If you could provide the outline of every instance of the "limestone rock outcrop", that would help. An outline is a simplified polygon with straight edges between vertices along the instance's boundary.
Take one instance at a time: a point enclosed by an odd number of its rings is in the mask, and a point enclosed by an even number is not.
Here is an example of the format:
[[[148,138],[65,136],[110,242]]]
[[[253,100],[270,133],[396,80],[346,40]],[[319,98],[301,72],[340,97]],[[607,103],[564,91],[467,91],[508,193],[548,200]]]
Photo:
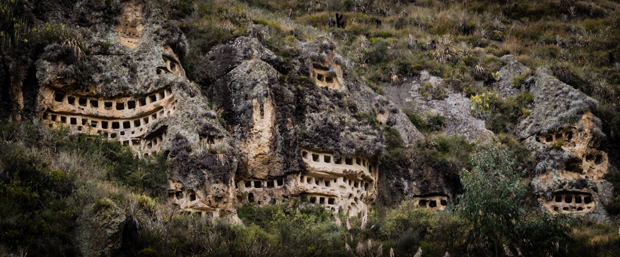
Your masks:
[[[493,132],[486,129],[484,121],[477,118],[473,115],[470,106],[470,101],[464,94],[455,92],[443,83],[443,79],[431,75],[424,70],[419,77],[409,79],[401,84],[389,86],[384,89],[386,96],[398,106],[406,109],[418,114],[429,116],[440,115],[445,118],[445,123],[442,131],[445,135],[452,136],[464,136],[468,141],[473,142],[477,140],[483,141],[487,141],[493,137]]]
[[[190,82],[185,76],[181,61],[186,51],[185,38],[177,27],[161,20],[162,15],[152,3],[136,0],[121,3],[118,12],[119,24],[115,25],[103,21],[87,29],[89,33],[84,33],[86,46],[93,51],[87,56],[73,44],[54,44],[46,47],[41,59],[37,63],[37,77],[40,86],[37,99],[38,117],[53,127],[67,126],[72,132],[104,137],[130,147],[135,154],[145,157],[156,154],[168,155],[169,194],[174,195],[177,203],[184,212],[195,212],[236,222],[236,210],[234,206],[234,174],[237,167],[237,155],[229,133],[221,124],[215,110],[211,110],[207,99],[201,95],[197,85]],[[77,8],[81,10],[91,8],[88,4],[80,2]],[[94,18],[100,17],[98,12],[93,12]]]
[[[545,67],[537,69],[533,78],[534,83],[529,87],[534,99],[530,117],[523,120],[518,126],[518,134],[523,140],[525,146],[531,150],[537,161],[532,182],[534,189],[541,197],[541,205],[552,213],[568,213],[589,215],[597,219],[605,219],[607,215],[604,207],[611,199],[611,184],[603,179],[608,170],[608,154],[601,149],[606,138],[601,129],[601,122],[591,111],[596,110],[597,102],[588,96],[553,77],[551,71]]]
[[[217,46],[201,60],[200,65],[205,71],[195,74],[204,87],[203,93],[222,110],[222,116],[226,119],[229,132],[233,130],[239,153],[239,165],[235,176],[237,204],[253,203],[258,204],[274,203],[285,204],[299,198],[306,204],[319,204],[328,209],[353,215],[366,215],[369,204],[375,199],[378,177],[378,159],[383,148],[383,137],[378,123],[372,123],[377,119],[384,123],[396,125],[406,120],[408,127],[401,125],[408,140],[412,142],[421,135],[399,109],[383,116],[376,114],[377,95],[354,78],[348,77],[343,59],[334,50],[334,45],[329,39],[321,37],[311,41],[295,43],[298,54],[287,64],[260,43],[259,39],[242,37],[229,44]],[[376,117],[372,121],[366,117]]]

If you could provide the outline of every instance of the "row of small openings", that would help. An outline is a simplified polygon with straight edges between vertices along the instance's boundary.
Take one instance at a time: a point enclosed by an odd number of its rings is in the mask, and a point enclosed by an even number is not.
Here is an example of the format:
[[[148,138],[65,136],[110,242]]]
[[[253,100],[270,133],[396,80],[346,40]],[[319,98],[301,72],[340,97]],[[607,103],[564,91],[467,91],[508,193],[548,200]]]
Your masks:
[[[328,84],[334,83],[334,77],[328,76],[324,76],[323,74],[317,73],[316,79],[321,82],[330,83]]]
[[[552,134],[542,137],[546,143],[552,143],[558,140],[569,141],[569,142],[572,140],[573,136],[573,131],[567,131],[567,132]],[[540,141],[540,140],[541,139],[537,140]]]
[[[577,211],[577,212],[586,210],[590,210],[593,208],[590,206],[585,208],[581,206],[565,206],[561,208],[563,209],[561,210],[566,211]],[[554,211],[558,212],[560,211],[560,207],[556,206],[553,206]]]
[[[582,196],[578,195],[575,195],[573,198],[573,195],[555,195],[554,197],[554,201],[558,203],[563,202],[568,203],[572,203],[574,198],[575,203],[578,204],[582,203]],[[592,197],[590,196],[587,196],[583,197],[583,203],[588,204],[590,204],[592,201]]]
[[[320,179],[316,179],[312,177],[302,175],[301,177],[300,175],[300,182],[306,184],[314,184],[318,186],[332,187],[332,182],[327,180]],[[362,183],[357,181],[349,180],[347,178],[343,178],[343,183],[348,184],[352,187],[355,188],[360,188],[360,187]],[[369,184],[370,183],[366,182],[364,184],[364,189],[368,190]],[[337,184],[337,179],[333,179],[333,185],[336,186]]]
[[[173,191],[169,191],[168,193],[168,197],[170,198],[174,198],[179,199],[179,200],[184,198],[184,194],[183,191],[179,191],[175,192]],[[191,191],[193,192],[189,192],[188,196],[189,196],[190,201],[195,201],[197,198],[195,192]]]
[[[323,158],[319,158],[322,156],[319,154],[313,153],[311,154],[312,158],[313,163],[314,162],[333,163],[338,164],[342,164],[342,158],[338,160],[334,160],[334,159],[332,155],[323,154]],[[344,158],[345,160],[346,165],[353,165],[354,161],[357,165],[362,166],[367,168],[370,166],[368,161],[364,159],[360,158]],[[309,153],[306,151],[302,151],[302,156],[304,159],[308,159],[308,157]],[[333,159],[334,161],[332,162]]]
[[[116,130],[125,129],[131,129],[133,124],[133,129],[149,123],[149,119],[154,121],[158,119],[158,114],[154,113],[149,118],[148,116],[141,119],[137,119],[132,121],[101,121],[99,124],[99,121],[91,121],[89,125],[88,119],[82,118],[82,126],[89,126],[92,128],[110,129],[109,128]],[[48,115],[48,113],[44,113],[43,118],[45,120],[49,119],[52,121],[59,121],[62,123],[67,123],[73,125],[77,125],[77,117],[70,117],[70,122],[67,122],[67,117],[63,116],[60,116],[60,120],[57,120],[58,115]],[[166,114],[163,110],[158,113],[162,116]],[[168,111],[167,114],[171,116],[171,111]],[[102,127],[98,127],[100,123]],[[123,131],[121,135],[125,135]],[[111,122],[111,128],[109,126]]]
[[[435,200],[420,199],[418,203],[419,206],[433,208],[437,207],[437,201]],[[443,199],[441,199],[440,202],[441,206],[447,206],[447,200]]]
[[[278,188],[279,187],[283,186],[283,178],[277,178],[279,179],[265,181],[265,187],[268,188],[274,188],[277,183]],[[245,188],[263,188],[263,181],[255,180],[257,181],[245,181]]]
[[[248,202],[250,203],[254,203],[255,199],[254,195],[252,194],[254,193],[249,193],[247,197]],[[269,204],[276,204],[276,199],[271,199],[269,202]],[[261,201],[259,199],[257,202],[258,205],[261,205]]]
[[[55,122],[58,121],[62,123],[69,124],[77,127],[77,131],[82,131],[83,127],[98,128],[99,121],[90,121],[90,125],[87,120],[89,119],[81,118],[81,122],[78,122],[78,117],[71,117],[61,116],[53,114],[44,113],[43,117],[44,121],[48,119]],[[113,139],[117,137],[117,133],[109,133],[98,129],[97,133],[101,133],[107,138],[111,138]],[[120,129],[121,123],[117,122],[112,122],[112,129]],[[101,121],[101,128],[108,129],[108,121]],[[122,122],[123,128],[131,128],[130,121]],[[121,136],[125,136],[127,132],[123,131],[119,131]],[[153,114],[154,121],[157,118],[157,114]],[[133,124],[139,124],[139,120],[135,120]],[[148,117],[145,118],[145,124],[148,124]],[[131,131],[132,136],[137,131]],[[49,127],[54,127],[50,122]],[[143,128],[138,128],[142,131],[143,131]],[[77,124],[81,123],[82,125]]]
[[[140,107],[147,105],[147,98],[152,103],[156,102],[172,95],[171,89],[167,89],[160,92],[138,100],[138,103]],[[104,109],[108,110],[112,110],[115,104],[116,110],[124,110],[126,106],[128,110],[129,109],[136,109],[136,100],[128,100],[127,103],[123,102],[116,102],[116,104],[112,101],[104,101]],[[89,99],[79,97],[77,100],[79,106],[87,107],[89,102],[91,108],[99,109],[99,99]],[[56,92],[54,98],[56,102],[63,102],[66,96],[66,94],[62,92]],[[66,98],[69,105],[75,105],[76,97],[70,96]]]
[[[150,150],[153,148],[159,146],[157,145],[163,141],[163,139],[159,137],[155,137],[154,139],[150,140],[146,143],[146,150]],[[141,141],[139,140],[141,139],[135,139],[135,138],[131,140],[119,141],[123,146],[139,146]],[[147,156],[149,155],[144,155]]]
[[[326,197],[320,197],[310,196],[309,201],[310,203],[315,204],[317,203],[322,205],[325,204]],[[334,198],[327,198],[327,204],[330,205],[334,205],[336,199]],[[318,203],[317,201],[318,198]]]

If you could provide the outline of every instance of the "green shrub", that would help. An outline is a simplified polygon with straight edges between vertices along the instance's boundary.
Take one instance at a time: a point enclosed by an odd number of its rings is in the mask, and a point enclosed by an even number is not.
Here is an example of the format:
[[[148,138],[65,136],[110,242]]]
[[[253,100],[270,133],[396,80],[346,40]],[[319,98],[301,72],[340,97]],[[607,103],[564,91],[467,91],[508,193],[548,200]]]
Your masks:
[[[365,56],[369,64],[376,65],[383,63],[387,61],[389,56],[388,54],[389,48],[391,44],[388,40],[381,38],[377,38],[371,46],[371,47],[365,50]]]
[[[521,208],[520,200],[525,197],[526,191],[525,183],[520,182],[520,173],[515,170],[515,161],[506,147],[495,145],[489,145],[478,148],[471,158],[473,166],[471,171],[465,170],[461,171],[461,181],[466,192],[459,196],[458,212],[470,227],[467,232],[467,240],[469,244],[476,245],[482,253],[498,255],[503,251],[503,245],[510,247],[518,247],[525,256],[547,256],[564,250],[563,246],[556,249],[555,243],[563,245],[568,237],[568,228],[563,224],[564,220],[562,215],[553,217],[547,213],[532,212],[527,209]]]
[[[18,144],[2,142],[0,146],[0,165],[5,170],[0,178],[0,232],[0,247],[13,252],[22,251],[31,256],[73,256],[77,254],[73,243],[72,231],[76,217],[75,209],[69,207],[64,200],[73,191],[73,181],[74,177],[49,168],[49,163],[44,162],[36,155],[27,153],[26,148]]]
[[[514,77],[513,78],[513,85],[517,88],[521,89],[526,79],[534,74],[534,72],[533,70],[529,70],[527,71],[522,73]]]
[[[447,93],[445,89],[441,84],[437,84],[435,85],[429,82],[425,83],[420,90],[420,93],[425,97],[430,97],[431,99],[438,100],[442,100],[448,97]]]

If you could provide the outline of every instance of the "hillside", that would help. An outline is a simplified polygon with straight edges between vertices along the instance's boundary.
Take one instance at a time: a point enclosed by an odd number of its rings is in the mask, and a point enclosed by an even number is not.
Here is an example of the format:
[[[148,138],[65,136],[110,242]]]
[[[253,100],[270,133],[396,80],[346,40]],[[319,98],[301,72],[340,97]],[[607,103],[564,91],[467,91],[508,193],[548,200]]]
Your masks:
[[[0,256],[613,256],[620,255],[620,41],[620,2],[604,0],[480,1],[404,1],[330,0],[326,1],[218,0],[64,0],[60,1],[6,0],[0,1],[0,212]]]

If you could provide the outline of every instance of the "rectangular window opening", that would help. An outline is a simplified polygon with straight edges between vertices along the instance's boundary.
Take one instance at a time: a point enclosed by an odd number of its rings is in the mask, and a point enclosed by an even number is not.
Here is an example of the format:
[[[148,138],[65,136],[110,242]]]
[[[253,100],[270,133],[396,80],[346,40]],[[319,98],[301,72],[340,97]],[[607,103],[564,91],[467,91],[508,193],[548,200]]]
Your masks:
[[[345,158],[346,165],[353,165],[353,159],[351,158]]]
[[[71,117],[70,120],[70,124],[72,125],[76,125],[77,123],[77,118],[73,117]]]
[[[106,121],[102,121],[102,129],[108,129],[108,122]]]
[[[135,109],[136,105],[135,106],[135,101],[129,101],[127,103],[128,105],[128,109]]]
[[[141,126],[141,123],[139,119],[138,120],[134,120],[134,127],[138,127]]]
[[[85,126],[87,124],[88,120],[83,118],[82,119],[82,125]]]
[[[65,98],[65,94],[63,93],[57,92],[55,95],[55,101],[58,102],[63,102],[64,98]]]
[[[319,203],[322,204],[326,203],[325,202],[325,198],[324,197],[320,197],[319,199]]]
[[[120,123],[118,122],[112,122],[112,129],[119,129],[120,127]]]
[[[104,108],[107,110],[112,110],[113,104],[112,102],[104,102]]]
[[[145,98],[141,98],[140,100],[139,98],[139,105],[141,106],[145,106],[146,104],[146,99]]]
[[[319,162],[319,155],[317,154],[312,154],[312,158],[314,162]]]
[[[130,121],[127,121],[123,122],[123,127],[124,129],[128,129],[131,128],[131,123]]]
[[[68,97],[68,102],[70,105],[74,105],[75,103],[75,98],[73,97]]]
[[[247,188],[251,188],[252,184],[251,181],[246,181],[245,184],[246,189]]]
[[[90,100],[90,104],[92,108],[98,108],[98,101],[96,100]]]
[[[274,181],[267,181],[267,188],[274,188],[275,186],[275,185]]]
[[[122,102],[117,102],[116,105],[116,110],[124,110],[125,106],[126,105]]]
[[[329,198],[328,200],[328,204],[332,205],[335,204],[335,198]]]
[[[262,184],[261,181],[254,181],[254,187],[257,188],[262,188]]]
[[[279,186],[283,186],[283,178],[278,178],[277,181],[277,185]]]
[[[84,108],[87,104],[87,99],[83,98],[79,98],[78,103],[80,106],[84,106]]]
[[[331,156],[329,156],[325,155],[324,158],[324,162],[327,163],[331,163]]]
[[[149,97],[151,103],[158,101],[157,100],[157,99],[156,95],[152,95],[150,96]]]
[[[159,96],[160,100],[165,98],[165,94],[164,91],[160,92],[159,94],[160,98]]]

